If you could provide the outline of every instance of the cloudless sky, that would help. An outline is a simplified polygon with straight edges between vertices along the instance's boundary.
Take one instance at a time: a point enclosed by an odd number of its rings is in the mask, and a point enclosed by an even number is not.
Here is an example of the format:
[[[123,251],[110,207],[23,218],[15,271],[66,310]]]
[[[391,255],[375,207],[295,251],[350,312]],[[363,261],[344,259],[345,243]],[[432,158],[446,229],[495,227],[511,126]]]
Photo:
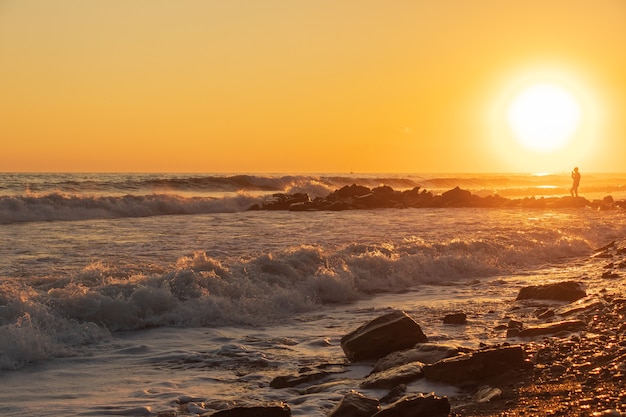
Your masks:
[[[584,171],[626,172],[626,0],[525,0],[521,1],[457,0],[370,1],[366,0],[269,0],[259,1],[167,0],[0,0],[0,171],[306,172],[505,172],[568,171],[576,164]],[[547,80],[563,86],[578,98],[582,111],[581,127],[569,146],[548,155],[522,150],[505,123],[506,107],[520,87]]]

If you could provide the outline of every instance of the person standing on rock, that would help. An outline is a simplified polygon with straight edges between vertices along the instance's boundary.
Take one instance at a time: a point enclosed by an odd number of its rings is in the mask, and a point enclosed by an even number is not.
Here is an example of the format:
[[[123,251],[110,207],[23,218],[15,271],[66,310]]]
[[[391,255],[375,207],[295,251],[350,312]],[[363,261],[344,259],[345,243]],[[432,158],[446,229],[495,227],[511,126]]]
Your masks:
[[[572,197],[578,197],[578,189],[580,182],[581,175],[579,172],[579,168],[575,167],[571,174],[571,177],[573,181],[573,183],[572,187],[570,191]]]

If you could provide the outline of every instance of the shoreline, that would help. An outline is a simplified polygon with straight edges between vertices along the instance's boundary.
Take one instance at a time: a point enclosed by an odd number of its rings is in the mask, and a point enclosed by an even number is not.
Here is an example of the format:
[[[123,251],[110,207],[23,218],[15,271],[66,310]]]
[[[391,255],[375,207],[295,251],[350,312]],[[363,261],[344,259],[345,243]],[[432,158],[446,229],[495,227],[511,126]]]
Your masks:
[[[374,369],[382,362],[397,361],[383,372],[374,370],[363,379],[352,380],[352,389],[328,415],[334,417],[349,416],[339,409],[343,402],[376,403],[384,416],[404,416],[393,407],[413,401],[422,394],[406,387],[416,381],[441,382],[460,389],[459,393],[449,397],[439,397],[437,392],[426,395],[427,399],[449,403],[449,414],[436,413],[452,417],[517,416],[626,416],[626,298],[626,292],[622,279],[626,265],[626,241],[621,240],[596,250],[589,260],[591,273],[540,287],[557,287],[557,291],[564,291],[560,284],[571,283],[585,290],[567,301],[554,297],[522,297],[522,293],[502,312],[509,321],[506,331],[506,338],[491,344],[483,343],[476,349],[459,348],[458,352],[434,362],[416,362],[414,350],[419,350],[419,342],[413,349],[401,350],[377,362]],[[276,380],[292,382],[281,387],[306,392],[330,383],[322,370],[325,365],[321,364],[303,373],[279,376]],[[388,393],[379,400],[360,393],[360,388],[372,388],[371,383]],[[468,357],[477,359],[484,354],[488,354],[487,362],[467,361]],[[520,351],[520,362],[508,355],[514,351]],[[391,341],[397,331],[390,328]],[[452,366],[440,367],[442,361]],[[345,336],[353,341],[353,333]],[[431,415],[416,412],[415,416]],[[471,326],[471,322],[456,324]],[[367,350],[371,345],[363,343]]]
[[[587,297],[558,308],[557,304],[547,308],[559,311],[574,311],[566,316],[585,322],[585,329],[579,332],[566,332],[505,342],[522,346],[526,358],[533,367],[503,374],[487,381],[477,388],[493,387],[501,390],[501,394],[487,401],[477,403],[475,394],[462,395],[450,398],[452,417],[473,417],[500,416],[504,417],[533,416],[626,416],[626,322],[626,292],[623,281],[623,271],[626,266],[626,242],[622,240],[597,251],[590,260],[596,264],[596,276],[581,280],[587,284]],[[526,309],[518,308],[516,316],[523,317],[545,310],[545,305],[537,309],[531,301]]]

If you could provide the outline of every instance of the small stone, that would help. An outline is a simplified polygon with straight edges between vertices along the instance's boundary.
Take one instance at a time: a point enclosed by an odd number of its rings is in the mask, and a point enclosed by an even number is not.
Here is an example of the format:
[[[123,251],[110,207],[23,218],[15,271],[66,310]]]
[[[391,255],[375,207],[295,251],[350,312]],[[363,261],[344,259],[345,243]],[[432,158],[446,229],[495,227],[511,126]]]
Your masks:
[[[467,324],[467,318],[465,313],[459,312],[460,313],[455,313],[446,315],[443,319],[443,324],[463,325]]]

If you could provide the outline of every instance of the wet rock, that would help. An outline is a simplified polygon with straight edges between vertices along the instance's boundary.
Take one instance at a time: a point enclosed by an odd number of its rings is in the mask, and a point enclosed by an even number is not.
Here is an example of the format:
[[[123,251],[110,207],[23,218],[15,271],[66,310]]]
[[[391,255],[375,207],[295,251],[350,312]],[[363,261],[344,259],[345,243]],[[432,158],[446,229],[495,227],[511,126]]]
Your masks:
[[[380,399],[380,403],[387,404],[394,402],[398,400],[403,396],[407,389],[407,386],[404,384],[400,384],[389,391],[385,396]]]
[[[538,208],[592,207],[601,208],[617,206],[621,207],[625,202],[620,202],[613,205],[600,201],[591,202],[581,197],[577,198],[571,197],[509,199],[496,195],[480,197],[458,187],[445,192],[439,196],[418,187],[405,191],[396,191],[385,185],[373,189],[355,184],[342,188],[331,193],[325,197],[316,197],[312,202],[308,195],[303,193],[289,194],[275,194],[261,204],[253,204],[248,210],[273,210],[314,211],[327,210],[332,211],[362,209],[391,208],[403,208],[408,207],[421,208],[444,207],[505,207]]]
[[[516,299],[517,300],[535,299],[552,300],[567,301],[572,302],[577,300],[586,296],[586,292],[579,283],[572,281],[566,281],[557,283],[525,287],[521,289]]]
[[[301,193],[289,194],[277,193],[279,194],[274,194],[264,202],[262,206],[261,206],[256,209],[271,210],[288,210],[294,205],[300,204],[307,203],[311,201],[307,193]]]
[[[488,402],[492,400],[500,398],[502,394],[502,389],[490,387],[486,386],[488,387],[483,387],[478,390],[472,397],[473,401],[479,403],[483,403]]]
[[[446,397],[438,397],[433,394],[426,395],[418,394],[402,398],[376,413],[371,417],[441,417],[448,416],[450,412],[450,403]]]
[[[400,384],[408,383],[424,377],[422,369],[424,364],[417,362],[413,362],[379,372],[371,374],[362,382],[360,386],[365,389],[376,388],[381,388],[390,389]]]
[[[587,312],[597,309],[605,305],[606,303],[605,301],[597,297],[586,297],[575,302],[562,307],[555,310],[555,313],[563,317],[567,317],[576,314],[580,313]]]
[[[508,371],[521,369],[529,366],[524,360],[524,353],[521,346],[503,346],[501,347],[489,348],[472,353],[442,360],[433,364],[423,366],[424,375],[427,379],[456,385],[468,385],[476,383],[492,377],[499,376]]]
[[[380,405],[378,400],[374,398],[363,396],[365,395],[353,390],[344,396],[338,405],[333,409],[329,415],[329,417],[370,417],[380,410]]]
[[[218,411],[212,414],[211,417],[288,417],[292,415],[290,407],[286,404],[280,403],[278,404],[273,404],[258,406],[243,406],[235,407],[225,410]]]
[[[295,375],[291,375],[279,376],[275,377],[270,383],[270,387],[279,389],[284,388],[297,386],[301,384],[313,382],[318,381],[328,376],[330,373],[323,371],[319,372],[312,372]]]
[[[372,373],[378,372],[408,363],[415,362],[421,362],[425,364],[431,364],[445,358],[456,356],[459,354],[459,350],[455,346],[447,345],[441,345],[434,343],[419,343],[414,348],[406,350],[391,353],[377,361],[373,368]]]
[[[576,332],[585,329],[586,323],[580,320],[568,320],[564,321],[530,327],[520,330],[516,337],[533,337],[556,334],[562,332]]]
[[[445,192],[440,196],[440,202],[443,207],[468,207],[472,205],[472,195],[470,191],[464,190],[457,186],[453,189]]]
[[[443,324],[463,325],[467,324],[467,318],[465,313],[459,312],[460,313],[455,313],[446,315],[443,319]]]
[[[420,326],[409,316],[404,311],[395,311],[384,315],[362,326],[341,338],[341,346],[349,361],[358,361],[377,360],[393,352],[410,348],[419,343],[428,342],[426,335],[422,331]]]

